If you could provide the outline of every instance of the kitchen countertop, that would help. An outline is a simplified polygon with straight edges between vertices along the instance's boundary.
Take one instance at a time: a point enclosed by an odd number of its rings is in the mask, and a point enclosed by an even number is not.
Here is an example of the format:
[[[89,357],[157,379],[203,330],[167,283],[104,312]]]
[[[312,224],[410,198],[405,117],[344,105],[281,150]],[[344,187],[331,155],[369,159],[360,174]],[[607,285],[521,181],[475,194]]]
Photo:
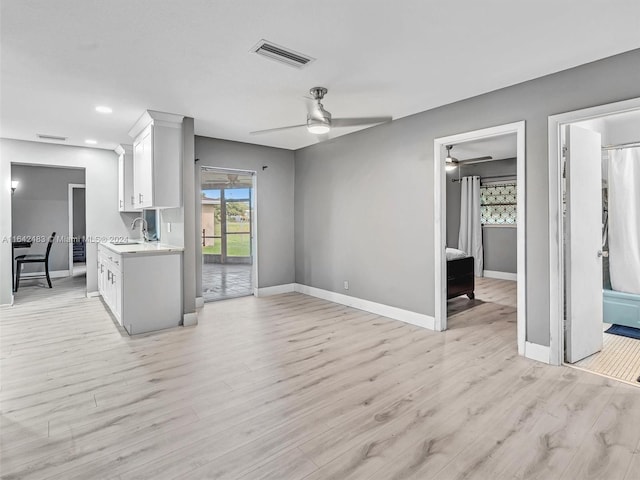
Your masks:
[[[185,248],[156,242],[143,242],[124,245],[120,245],[107,242],[101,243],[101,244],[115,253],[120,254],[154,254],[159,253],[182,252]]]

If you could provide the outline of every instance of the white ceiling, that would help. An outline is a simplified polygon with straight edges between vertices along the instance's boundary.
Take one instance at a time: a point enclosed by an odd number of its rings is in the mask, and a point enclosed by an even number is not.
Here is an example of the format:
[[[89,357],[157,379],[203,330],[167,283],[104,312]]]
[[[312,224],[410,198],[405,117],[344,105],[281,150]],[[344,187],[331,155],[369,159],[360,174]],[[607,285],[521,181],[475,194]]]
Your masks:
[[[451,151],[452,155],[461,162],[484,156],[491,156],[493,160],[498,160],[514,158],[517,156],[517,135],[514,133],[467,142],[454,145]]]
[[[640,47],[640,1],[558,0],[460,0],[447,2],[368,0],[326,0],[319,2],[292,0],[250,1],[170,0],[1,0],[1,60],[2,102],[0,116],[3,137],[36,140],[36,133],[69,136],[68,144],[83,145],[86,138],[97,139],[99,148],[113,148],[118,142],[130,143],[127,131],[146,108],[195,117],[196,134],[297,150],[318,141],[304,129],[250,137],[249,131],[305,123],[307,89],[317,85],[330,89],[323,105],[336,117],[391,115],[398,118],[595,60]],[[249,49],[262,37],[318,59],[306,69],[298,70],[249,53]],[[112,106],[113,114],[104,115],[94,112],[95,105]]]

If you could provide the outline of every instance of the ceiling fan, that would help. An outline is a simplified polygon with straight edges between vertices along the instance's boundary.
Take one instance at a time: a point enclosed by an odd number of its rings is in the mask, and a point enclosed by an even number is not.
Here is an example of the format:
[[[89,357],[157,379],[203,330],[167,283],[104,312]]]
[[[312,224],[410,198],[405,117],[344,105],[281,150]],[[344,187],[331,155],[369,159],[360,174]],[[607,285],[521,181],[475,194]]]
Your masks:
[[[232,187],[236,185],[237,182],[238,184],[238,174],[227,174],[227,181],[224,183]]]
[[[491,156],[486,156],[476,157],[468,159],[462,160],[462,161],[452,156],[451,151],[454,145],[446,145],[447,155],[445,159],[446,165],[445,167],[447,171],[452,171],[458,166],[462,164],[468,164],[479,163],[492,160],[494,158]]]
[[[253,135],[306,127],[309,132],[318,135],[328,134],[332,128],[349,127],[368,125],[372,125],[389,122],[393,118],[389,116],[374,117],[338,118],[332,118],[331,113],[324,109],[322,101],[328,90],[323,87],[314,87],[310,89],[311,99],[314,102],[307,115],[307,120],[305,124],[301,124],[249,132]]]

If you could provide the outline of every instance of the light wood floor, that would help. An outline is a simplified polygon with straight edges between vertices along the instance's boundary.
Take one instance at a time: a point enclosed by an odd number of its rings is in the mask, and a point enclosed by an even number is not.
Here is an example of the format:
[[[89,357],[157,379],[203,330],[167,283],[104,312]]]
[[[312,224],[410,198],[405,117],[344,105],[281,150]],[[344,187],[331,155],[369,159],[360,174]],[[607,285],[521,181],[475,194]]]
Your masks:
[[[189,479],[212,478],[245,479],[433,479],[596,478],[637,480],[640,476],[640,389],[565,367],[550,367],[517,356],[513,307],[488,302],[451,320],[451,331],[438,333],[296,293],[264,298],[248,297],[206,305],[196,327],[131,338],[121,335],[98,298],[79,298],[74,284],[56,284],[57,294],[1,310],[2,478],[11,479]]]

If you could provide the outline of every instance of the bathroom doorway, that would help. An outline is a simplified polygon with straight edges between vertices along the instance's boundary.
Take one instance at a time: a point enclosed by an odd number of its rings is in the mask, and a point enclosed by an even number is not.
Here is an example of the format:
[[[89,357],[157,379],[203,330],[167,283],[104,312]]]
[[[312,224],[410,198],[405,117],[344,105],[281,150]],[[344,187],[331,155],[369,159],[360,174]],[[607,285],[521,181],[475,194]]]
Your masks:
[[[640,259],[637,254],[640,242],[640,146],[640,103],[638,99],[615,105],[603,106],[550,118],[550,133],[559,151],[550,153],[550,173],[557,176],[555,203],[550,201],[551,206],[557,208],[558,228],[562,247],[550,253],[560,255],[558,279],[561,283],[552,290],[552,350],[558,361],[605,376],[640,386]]]
[[[207,167],[201,167],[201,192],[200,196],[201,212],[200,246],[202,254],[202,296],[205,303],[253,294],[255,239],[255,191],[254,186],[255,176],[253,172]]]

